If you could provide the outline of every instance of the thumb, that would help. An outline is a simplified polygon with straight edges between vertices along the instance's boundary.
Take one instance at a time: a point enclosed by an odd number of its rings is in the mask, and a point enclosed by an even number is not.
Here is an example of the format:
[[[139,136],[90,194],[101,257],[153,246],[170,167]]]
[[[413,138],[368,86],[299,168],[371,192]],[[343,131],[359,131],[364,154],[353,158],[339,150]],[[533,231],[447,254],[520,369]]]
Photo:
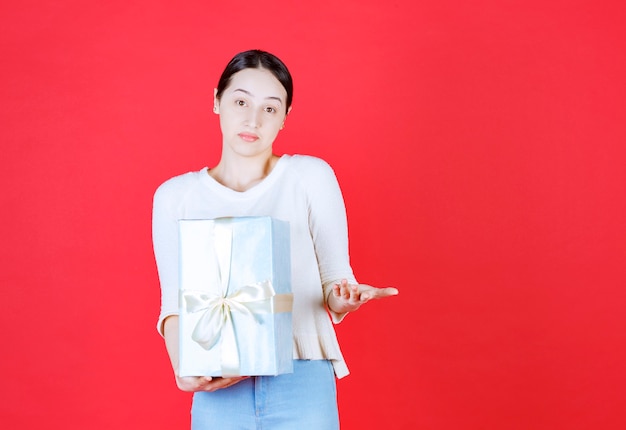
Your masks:
[[[399,292],[396,288],[392,287],[386,287],[378,290],[376,296],[380,298],[385,297],[394,296],[399,294]]]

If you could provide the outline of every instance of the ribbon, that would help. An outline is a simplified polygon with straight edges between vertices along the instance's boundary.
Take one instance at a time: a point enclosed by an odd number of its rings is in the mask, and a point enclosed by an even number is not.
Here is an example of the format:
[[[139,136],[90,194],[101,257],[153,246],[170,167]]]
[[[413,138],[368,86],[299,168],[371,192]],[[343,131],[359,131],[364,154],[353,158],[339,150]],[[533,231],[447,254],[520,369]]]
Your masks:
[[[223,376],[235,376],[240,374],[240,366],[239,353],[232,316],[232,312],[237,312],[260,323],[258,315],[268,313],[290,312],[292,308],[293,294],[276,294],[271,282],[267,280],[243,286],[231,294],[227,294],[230,275],[232,240],[232,231],[226,219],[215,220],[214,228],[216,256],[219,282],[213,289],[219,291],[195,291],[185,290],[181,292],[182,306],[185,312],[192,313],[203,312],[192,332],[192,339],[205,349],[209,350],[219,344],[221,351],[221,367]]]

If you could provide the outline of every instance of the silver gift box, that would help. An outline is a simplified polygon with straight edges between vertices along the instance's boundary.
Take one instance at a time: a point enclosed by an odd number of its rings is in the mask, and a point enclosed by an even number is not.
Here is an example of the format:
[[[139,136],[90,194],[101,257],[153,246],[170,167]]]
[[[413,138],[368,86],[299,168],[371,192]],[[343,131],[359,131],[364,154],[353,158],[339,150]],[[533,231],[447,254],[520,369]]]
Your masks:
[[[289,223],[269,217],[233,217],[210,220],[179,220],[180,265],[179,368],[179,376],[200,376],[275,375],[293,372],[292,306]]]

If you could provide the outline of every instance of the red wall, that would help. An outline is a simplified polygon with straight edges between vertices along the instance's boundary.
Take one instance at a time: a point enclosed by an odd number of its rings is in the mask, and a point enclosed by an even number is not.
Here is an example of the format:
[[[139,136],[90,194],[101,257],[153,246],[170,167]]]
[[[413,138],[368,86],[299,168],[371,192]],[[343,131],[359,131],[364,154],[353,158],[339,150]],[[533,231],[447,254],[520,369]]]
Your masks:
[[[624,7],[618,2],[577,1],[322,1],[302,5],[289,1],[234,3],[139,1],[15,1],[0,7],[1,235],[0,262],[2,344],[0,422],[4,428],[37,429],[56,424],[66,429],[186,429],[190,396],[176,390],[164,347],[155,329],[160,297],[150,238],[151,199],[156,186],[171,176],[217,163],[220,147],[218,121],[212,113],[211,92],[225,63],[240,49],[269,49],[286,61],[295,76],[295,107],[276,145],[277,152],[313,154],[327,159],[336,169],[347,203],[353,266],[361,282],[398,287],[401,295],[351,314],[337,329],[352,374],[338,383],[343,429],[626,429],[625,397],[626,323],[625,84]]]

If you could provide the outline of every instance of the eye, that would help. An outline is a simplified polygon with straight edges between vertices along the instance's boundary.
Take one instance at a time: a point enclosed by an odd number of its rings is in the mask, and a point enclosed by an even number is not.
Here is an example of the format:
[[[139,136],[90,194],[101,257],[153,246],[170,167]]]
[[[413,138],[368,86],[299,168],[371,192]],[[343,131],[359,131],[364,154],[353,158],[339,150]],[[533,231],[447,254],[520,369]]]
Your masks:
[[[265,111],[268,113],[275,113],[278,111],[273,107],[269,106],[265,108]]]
[[[235,104],[238,106],[242,107],[246,105],[246,102],[244,100],[238,99],[239,100],[235,100]]]

